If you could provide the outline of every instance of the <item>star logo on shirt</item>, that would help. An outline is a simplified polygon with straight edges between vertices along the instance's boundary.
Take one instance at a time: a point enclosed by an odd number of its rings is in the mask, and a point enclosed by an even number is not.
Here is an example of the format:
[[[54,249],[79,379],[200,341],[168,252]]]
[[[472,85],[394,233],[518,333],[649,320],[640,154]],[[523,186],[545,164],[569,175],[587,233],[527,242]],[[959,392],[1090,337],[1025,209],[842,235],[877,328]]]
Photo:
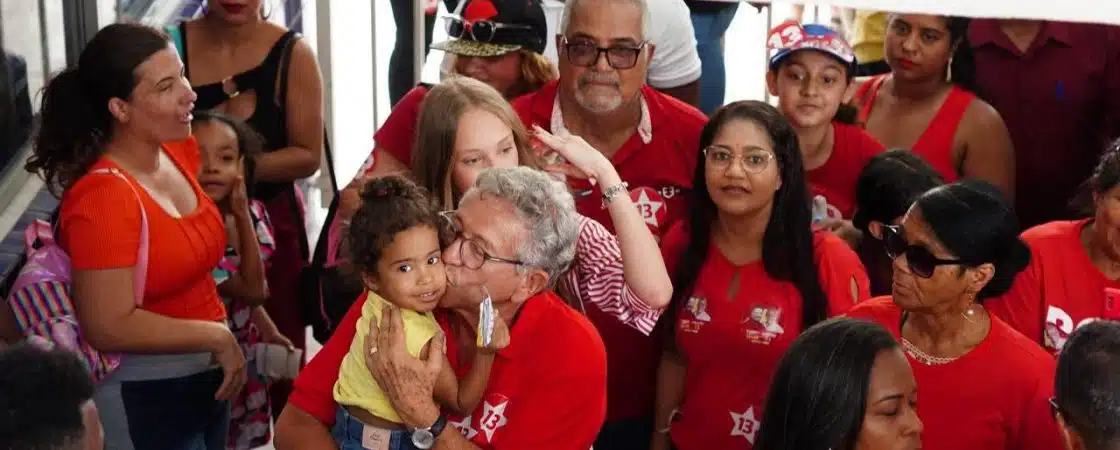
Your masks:
[[[485,434],[487,442],[492,442],[494,434],[498,429],[507,424],[507,418],[505,415],[505,410],[510,402],[503,395],[500,402],[484,401],[484,409],[479,424],[480,431]]]
[[[730,414],[734,423],[730,433],[732,437],[738,436],[745,437],[753,446],[760,423],[756,418],[753,406],[748,408],[742,415],[731,410]]]
[[[659,221],[665,217],[665,203],[662,196],[656,191],[651,188],[646,187],[642,187],[632,190],[631,197],[640,214],[647,225],[655,229],[659,228]]]
[[[466,416],[460,421],[449,421],[448,424],[458,428],[462,435],[468,440],[472,439],[479,433],[471,427],[471,416]]]

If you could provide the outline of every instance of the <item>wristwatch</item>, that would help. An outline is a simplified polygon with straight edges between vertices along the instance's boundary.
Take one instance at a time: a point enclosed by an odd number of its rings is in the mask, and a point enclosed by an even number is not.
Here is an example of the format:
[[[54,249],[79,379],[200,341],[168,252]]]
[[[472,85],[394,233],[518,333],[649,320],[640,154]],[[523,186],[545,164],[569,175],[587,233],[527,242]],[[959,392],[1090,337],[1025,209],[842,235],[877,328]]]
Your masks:
[[[448,419],[446,415],[442,414],[437,418],[434,424],[426,428],[418,428],[412,431],[411,438],[412,443],[418,448],[423,450],[430,449],[434,446],[436,440],[443,431],[447,424]]]

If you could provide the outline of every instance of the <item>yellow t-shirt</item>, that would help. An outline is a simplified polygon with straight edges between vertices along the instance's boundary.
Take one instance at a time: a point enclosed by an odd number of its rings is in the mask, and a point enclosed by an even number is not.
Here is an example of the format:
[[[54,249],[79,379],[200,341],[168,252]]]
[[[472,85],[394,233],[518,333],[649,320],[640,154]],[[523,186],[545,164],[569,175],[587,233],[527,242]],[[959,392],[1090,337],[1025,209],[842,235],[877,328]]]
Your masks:
[[[381,325],[382,312],[386,301],[374,292],[368,292],[351,346],[341,365],[338,379],[333,390],[334,399],[339,405],[359,407],[379,418],[390,421],[400,423],[401,419],[372,375],[365,362],[365,342],[369,333],[370,319]],[[439,325],[431,313],[421,314],[415,311],[401,308],[407,350],[413,357],[419,357],[422,349],[440,330]]]
[[[875,62],[884,60],[884,43],[887,30],[888,12],[861,9],[856,11],[853,27],[853,38],[851,42],[857,57],[857,61],[861,64]]]

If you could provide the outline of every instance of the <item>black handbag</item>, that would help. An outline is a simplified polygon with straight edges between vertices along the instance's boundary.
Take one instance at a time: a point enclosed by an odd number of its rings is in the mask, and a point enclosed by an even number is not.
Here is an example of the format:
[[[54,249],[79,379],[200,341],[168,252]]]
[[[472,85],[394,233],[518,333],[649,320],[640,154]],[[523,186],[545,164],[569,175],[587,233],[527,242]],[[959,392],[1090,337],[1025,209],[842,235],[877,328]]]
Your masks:
[[[322,344],[327,341],[349,309],[362,293],[364,289],[359,279],[350,273],[343,267],[326,267],[326,260],[328,252],[330,228],[338,212],[340,198],[338,184],[334,171],[334,162],[329,143],[325,140],[325,151],[334,195],[329,207],[325,222],[319,234],[310,264],[300,272],[300,281],[301,313],[305,323],[311,326],[314,338]]]

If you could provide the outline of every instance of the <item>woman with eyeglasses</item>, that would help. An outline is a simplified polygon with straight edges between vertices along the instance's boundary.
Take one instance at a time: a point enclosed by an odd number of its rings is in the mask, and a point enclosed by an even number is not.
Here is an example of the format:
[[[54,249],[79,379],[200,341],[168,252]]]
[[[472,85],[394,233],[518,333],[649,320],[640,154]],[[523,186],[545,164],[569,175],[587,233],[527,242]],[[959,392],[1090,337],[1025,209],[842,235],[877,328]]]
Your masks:
[[[667,337],[659,368],[653,449],[750,449],[755,441],[771,377],[782,355],[802,330],[845,311],[868,296],[868,281],[861,263],[846,243],[828,231],[812,231],[804,171],[796,134],[789,122],[774,107],[762,102],[740,101],[717,110],[703,130],[688,218],[664,236],[661,247],[674,279],[675,292],[661,324]]]
[[[1017,274],[1030,262],[1029,248],[1018,238],[1018,224],[1010,204],[998,188],[980,180],[966,180],[929,190],[915,201],[898,225],[882,226],[885,246],[894,263],[892,295],[864,302],[847,313],[849,317],[870,319],[889,329],[899,340],[913,367],[921,400],[918,411],[924,425],[923,448],[937,450],[1060,450],[1056,425],[1046,406],[1053,388],[1054,361],[1051,356],[985,309],[984,302],[1007,292]]]
[[[884,43],[885,59],[892,73],[874,77],[862,85],[856,96],[856,103],[860,110],[859,120],[868,132],[888,148],[906,148],[923,157],[950,183],[964,177],[983,179],[997,186],[1010,198],[1014,187],[1014,162],[1012,144],[1005,122],[994,108],[977,96],[975,63],[968,38],[969,18],[914,14],[890,14]]]
[[[1032,249],[1032,261],[1007,294],[992,301],[990,310],[1022,333],[1054,354],[1058,354],[1074,330],[1085,324],[1099,319],[1120,320],[1120,141],[1115,141],[1101,157],[1098,165],[1086,185],[1082,198],[1078,199],[1088,217],[1079,220],[1048,222],[1025,231],[1021,236]]]
[[[754,446],[754,450],[916,450],[921,448],[922,423],[917,414],[918,394],[913,371],[897,341],[886,329],[874,323],[850,318],[833,318],[813,326],[800,335],[786,352],[778,366],[766,402],[765,415]]]
[[[441,50],[454,55],[452,73],[473,78],[488,84],[498,90],[508,101],[535,90],[556,78],[556,68],[543,55],[548,39],[546,18],[541,0],[510,1],[488,0],[463,0],[442,22],[451,39],[431,45],[433,49]],[[390,115],[374,135],[375,147],[353,183],[343,193],[339,216],[348,217],[357,207],[357,195],[364,178],[410,171],[417,120],[420,113],[420,106],[432,86],[420,85],[408,92],[394,107]]]

